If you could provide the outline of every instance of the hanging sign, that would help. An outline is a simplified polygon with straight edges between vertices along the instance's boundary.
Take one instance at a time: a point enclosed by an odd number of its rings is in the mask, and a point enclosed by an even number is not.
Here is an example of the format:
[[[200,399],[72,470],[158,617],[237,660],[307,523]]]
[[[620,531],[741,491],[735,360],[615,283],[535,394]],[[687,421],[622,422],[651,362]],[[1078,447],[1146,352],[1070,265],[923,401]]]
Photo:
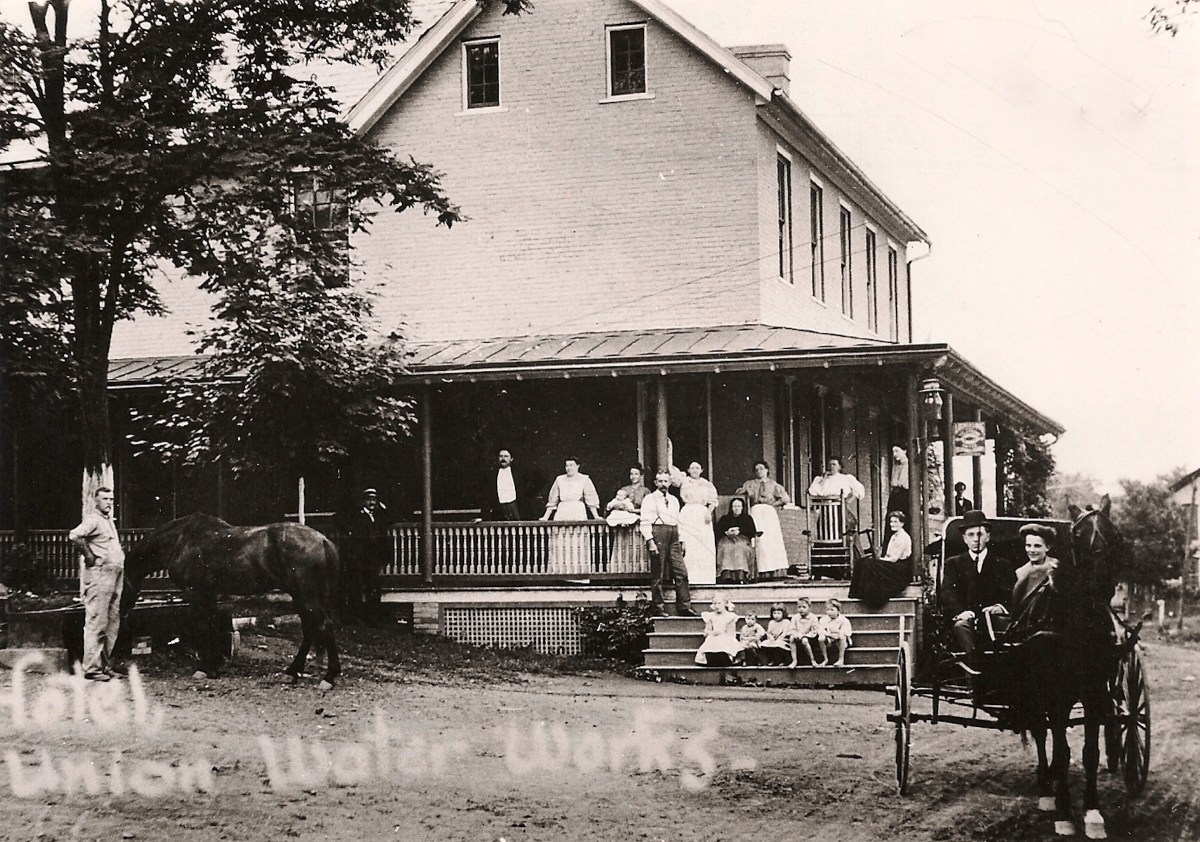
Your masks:
[[[971,421],[967,422],[956,422],[954,426],[954,455],[981,456],[985,454],[986,446],[986,429],[985,422],[979,421]]]

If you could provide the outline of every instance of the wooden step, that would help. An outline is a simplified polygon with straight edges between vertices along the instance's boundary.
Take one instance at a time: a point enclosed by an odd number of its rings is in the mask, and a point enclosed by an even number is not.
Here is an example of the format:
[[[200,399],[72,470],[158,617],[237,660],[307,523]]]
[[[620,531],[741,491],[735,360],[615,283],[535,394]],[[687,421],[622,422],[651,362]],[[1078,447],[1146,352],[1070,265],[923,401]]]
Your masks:
[[[757,613],[761,619],[769,614],[771,606],[777,602],[782,602],[789,616],[795,613],[796,605],[796,598],[786,599],[766,599],[749,594],[740,599],[737,591],[727,590],[721,593],[735,605],[734,612],[743,617],[748,613]],[[916,610],[917,600],[906,598],[890,600],[881,606],[866,607],[860,600],[840,599],[842,613],[849,615],[913,614]],[[810,599],[810,608],[812,613],[819,617],[824,615],[826,606],[825,599]],[[692,605],[697,614],[708,609],[712,599],[702,600],[693,595]],[[668,606],[667,611],[672,610],[673,606]]]
[[[694,651],[704,639],[702,629],[682,631],[652,632],[648,637],[648,649],[685,649],[690,648]],[[853,638],[856,645],[867,647],[899,647],[899,633],[898,624],[893,622],[890,628],[872,629],[860,628],[858,624],[854,624]]]
[[[640,667],[638,671],[641,677],[698,684],[717,685],[721,684],[752,683],[758,686],[837,687],[878,689],[894,684],[896,680],[896,670],[894,664],[887,666],[857,666],[816,668],[812,667],[798,667],[794,669],[785,667],[729,668],[721,669],[695,666],[660,668]]]
[[[645,668],[686,667],[695,665],[696,648],[684,649],[648,649],[643,652]],[[855,645],[846,651],[845,660],[848,666],[877,666],[894,665],[896,661],[896,647],[863,647]]]
[[[911,632],[915,619],[912,614],[846,614],[854,631],[871,631],[898,630],[902,620],[907,634]],[[661,617],[654,620],[654,632],[682,634],[691,633],[703,633],[704,621],[698,617]],[[767,622],[760,616],[760,623],[765,629]],[[742,622],[738,622],[738,629],[742,627]]]

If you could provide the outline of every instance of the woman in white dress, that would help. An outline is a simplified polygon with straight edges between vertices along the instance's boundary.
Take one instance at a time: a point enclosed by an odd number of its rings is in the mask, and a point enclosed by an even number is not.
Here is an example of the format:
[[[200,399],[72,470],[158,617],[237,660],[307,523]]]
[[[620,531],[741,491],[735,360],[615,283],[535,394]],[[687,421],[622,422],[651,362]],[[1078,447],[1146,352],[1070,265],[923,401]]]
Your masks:
[[[710,585],[716,583],[716,549],[712,514],[719,502],[715,485],[701,476],[703,469],[699,462],[690,462],[686,476],[676,469],[672,469],[672,484],[679,487],[682,506],[679,517],[679,533],[685,549],[685,561],[690,585]]]
[[[556,478],[548,496],[546,510],[540,520],[569,521],[583,521],[596,518],[600,503],[597,491],[589,476],[579,472],[579,461],[569,457],[565,462],[565,473]],[[587,530],[562,529],[552,532],[548,545],[548,572],[587,573],[591,566],[591,554]]]
[[[760,459],[754,466],[756,478],[747,481],[734,493],[740,496],[746,496],[751,504],[750,513],[759,532],[756,544],[757,575],[761,578],[779,578],[787,571],[788,561],[778,511],[790,502],[790,498],[783,486],[769,478],[769,465]]]

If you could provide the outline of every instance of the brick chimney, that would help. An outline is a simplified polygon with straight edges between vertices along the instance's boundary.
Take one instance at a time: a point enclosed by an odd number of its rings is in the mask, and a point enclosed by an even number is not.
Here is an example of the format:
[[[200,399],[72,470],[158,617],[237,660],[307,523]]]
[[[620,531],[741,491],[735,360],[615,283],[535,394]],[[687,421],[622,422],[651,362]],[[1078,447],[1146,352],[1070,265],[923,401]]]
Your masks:
[[[789,69],[791,55],[785,44],[767,44],[730,47],[730,51],[739,59],[765,78],[775,87],[789,93],[790,82]]]

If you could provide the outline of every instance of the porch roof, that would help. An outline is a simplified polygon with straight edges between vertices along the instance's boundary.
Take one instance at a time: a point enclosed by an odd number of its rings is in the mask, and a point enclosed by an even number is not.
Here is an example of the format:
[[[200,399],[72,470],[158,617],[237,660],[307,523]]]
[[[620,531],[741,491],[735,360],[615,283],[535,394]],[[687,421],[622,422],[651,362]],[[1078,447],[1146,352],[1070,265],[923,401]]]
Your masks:
[[[946,344],[901,344],[793,328],[754,324],[647,332],[632,330],[557,335],[468,339],[410,343],[409,383],[511,380],[733,371],[899,367],[907,373],[935,372],[952,393],[1040,433],[1062,434],[1064,428],[991,380]],[[203,357],[193,356],[113,360],[109,370],[110,387],[118,390],[158,386],[171,379],[198,375]]]

